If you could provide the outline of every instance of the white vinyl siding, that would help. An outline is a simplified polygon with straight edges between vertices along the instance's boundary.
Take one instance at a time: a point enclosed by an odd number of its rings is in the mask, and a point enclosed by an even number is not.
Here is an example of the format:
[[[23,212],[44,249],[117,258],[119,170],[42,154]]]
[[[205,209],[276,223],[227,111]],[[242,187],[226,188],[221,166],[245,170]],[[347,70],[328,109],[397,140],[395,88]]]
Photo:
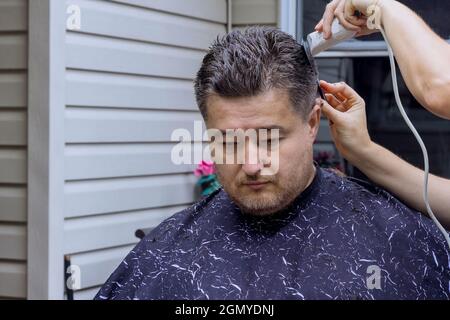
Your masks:
[[[171,135],[174,129],[183,128],[193,132],[195,120],[202,120],[194,98],[193,81],[202,59],[212,41],[219,35],[226,32],[226,0],[151,1],[147,0],[109,1],[89,0],[68,0],[67,5],[77,4],[81,10],[81,30],[66,30],[66,89],[65,134],[64,240],[63,253],[70,255],[72,264],[80,266],[82,289],[75,291],[75,299],[91,299],[113,271],[138,240],[134,235],[135,229],[154,227],[166,218],[183,209],[195,201],[194,187],[196,180],[192,173],[194,165],[174,165],[170,158],[172,146]]]
[[[184,128],[193,133],[195,120],[202,120],[194,98],[193,81],[203,58],[213,40],[227,29],[227,0],[65,0],[43,0],[31,2],[24,0],[1,0],[0,6],[0,298],[63,298],[62,263],[64,255],[70,255],[72,264],[80,267],[81,288],[75,291],[75,299],[91,299],[106,279],[138,241],[134,234],[135,229],[153,227],[195,201],[194,185],[197,179],[192,174],[195,165],[174,165],[170,158],[172,148],[176,143],[170,140],[173,129]],[[232,28],[243,28],[249,25],[278,25],[278,0],[232,0]],[[77,5],[81,12],[81,30],[61,30],[66,7]],[[35,231],[27,236],[28,225]]]
[[[273,26],[276,27],[279,25],[278,16],[279,4],[279,0],[232,0],[232,24],[234,29],[243,29],[248,26],[257,25]]]

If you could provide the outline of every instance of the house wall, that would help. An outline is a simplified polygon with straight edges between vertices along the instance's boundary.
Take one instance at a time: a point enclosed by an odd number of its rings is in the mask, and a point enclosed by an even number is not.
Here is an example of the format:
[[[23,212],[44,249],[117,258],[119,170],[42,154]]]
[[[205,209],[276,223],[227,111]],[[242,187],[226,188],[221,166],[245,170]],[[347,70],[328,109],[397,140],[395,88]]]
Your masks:
[[[27,197],[27,61],[27,35],[28,31],[27,16],[27,0],[5,0],[0,2],[0,299],[17,298],[25,298],[27,294],[26,282],[27,266],[27,209],[26,205]]]
[[[171,134],[175,128],[185,128],[193,131],[195,120],[202,120],[194,98],[193,81],[202,59],[212,40],[218,35],[226,32],[227,12],[227,0],[167,0],[163,1],[137,0],[98,1],[94,0],[68,0],[67,5],[77,5],[81,10],[81,30],[67,30],[65,43],[66,59],[65,147],[64,156],[64,240],[63,253],[71,256],[71,262],[81,268],[81,290],[75,291],[75,299],[90,299],[138,240],[134,235],[135,229],[154,227],[166,218],[195,202],[194,186],[197,179],[192,175],[193,165],[173,165],[170,155],[175,142],[171,142]]]
[[[212,41],[227,30],[227,0],[109,0],[68,0],[64,3],[59,0],[36,0],[29,6],[27,0],[5,0],[0,3],[0,298],[63,298],[62,263],[64,255],[69,256],[72,264],[80,268],[81,288],[74,292],[75,299],[91,299],[114,269],[139,240],[133,235],[137,228],[151,228],[195,201],[193,165],[174,165],[169,157],[174,143],[170,138],[174,129],[186,128],[193,134],[194,120],[202,121],[194,99],[193,81],[202,59]],[[232,0],[232,25],[234,29],[254,25],[279,25],[278,0]],[[81,28],[47,33],[62,25],[64,10],[71,6],[80,8]],[[28,32],[28,25],[33,25],[32,32]],[[33,108],[28,113],[28,103]]]
[[[272,26],[276,27],[279,23],[278,19],[279,15],[279,9],[278,4],[279,0],[232,0],[232,25],[234,29],[242,29],[248,26],[257,25],[261,25]]]

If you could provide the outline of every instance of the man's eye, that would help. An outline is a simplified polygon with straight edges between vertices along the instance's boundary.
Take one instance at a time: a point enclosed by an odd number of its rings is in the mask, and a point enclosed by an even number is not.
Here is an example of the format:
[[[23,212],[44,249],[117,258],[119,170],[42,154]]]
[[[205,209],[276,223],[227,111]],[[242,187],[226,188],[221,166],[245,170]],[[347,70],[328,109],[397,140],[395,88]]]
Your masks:
[[[261,145],[265,146],[263,145],[271,146],[273,144],[279,143],[279,142],[284,139],[280,138],[277,138],[279,139],[271,139],[260,141],[260,145]]]

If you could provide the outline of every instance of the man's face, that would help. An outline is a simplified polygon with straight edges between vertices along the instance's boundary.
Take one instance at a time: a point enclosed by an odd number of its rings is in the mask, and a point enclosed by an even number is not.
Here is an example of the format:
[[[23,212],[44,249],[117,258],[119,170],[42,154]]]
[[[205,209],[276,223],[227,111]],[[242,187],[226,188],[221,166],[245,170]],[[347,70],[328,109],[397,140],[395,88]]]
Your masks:
[[[314,176],[315,170],[312,157],[312,146],[315,139],[320,121],[320,107],[314,106],[305,121],[292,107],[288,94],[285,90],[273,89],[253,97],[227,98],[212,95],[207,100],[207,129],[217,129],[224,132],[228,129],[256,130],[263,129],[268,129],[267,139],[270,144],[266,150],[270,148],[271,128],[277,128],[279,133],[279,142],[272,141],[273,147],[270,152],[261,152],[264,156],[259,155],[261,145],[253,143],[247,140],[243,147],[244,162],[229,164],[216,164],[218,178],[225,190],[242,211],[249,214],[262,216],[272,214],[286,207],[309,185]],[[229,142],[224,135],[224,145]],[[224,152],[226,157],[230,156],[229,152]],[[277,168],[271,171],[266,167]]]

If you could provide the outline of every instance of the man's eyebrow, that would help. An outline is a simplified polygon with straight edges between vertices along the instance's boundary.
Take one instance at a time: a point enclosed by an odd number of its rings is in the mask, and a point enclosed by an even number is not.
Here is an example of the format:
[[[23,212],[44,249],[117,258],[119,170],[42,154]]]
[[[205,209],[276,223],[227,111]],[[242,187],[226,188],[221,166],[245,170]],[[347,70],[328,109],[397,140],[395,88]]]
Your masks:
[[[245,131],[250,129],[257,130],[264,130],[264,129],[270,132],[270,130],[277,129],[278,129],[280,134],[284,134],[286,131],[284,128],[284,127],[277,125],[274,125],[270,126],[266,126],[253,128],[241,129]],[[237,128],[233,129],[219,129],[220,132],[224,135],[226,134],[227,130],[231,130],[233,131],[238,130],[241,128]]]

